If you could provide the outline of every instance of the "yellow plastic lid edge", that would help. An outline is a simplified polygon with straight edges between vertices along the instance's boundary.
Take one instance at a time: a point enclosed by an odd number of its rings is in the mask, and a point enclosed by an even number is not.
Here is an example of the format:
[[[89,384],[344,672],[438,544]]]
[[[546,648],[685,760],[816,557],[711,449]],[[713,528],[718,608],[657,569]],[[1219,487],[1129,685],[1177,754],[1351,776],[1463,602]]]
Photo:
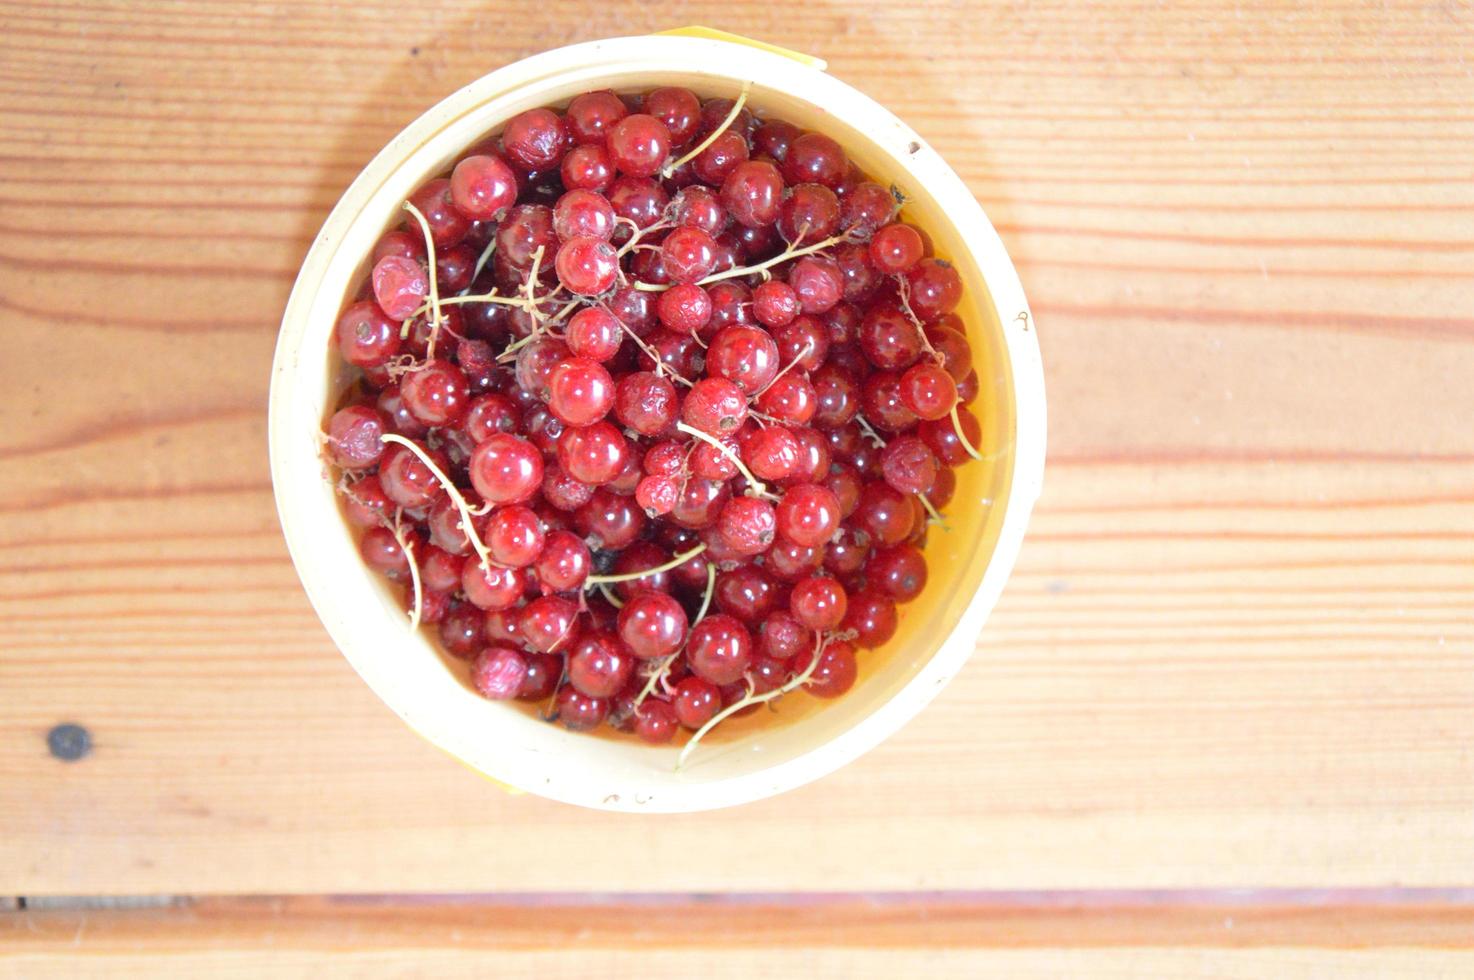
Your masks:
[[[822,59],[791,50],[786,48],[717,29],[696,25],[656,32],[659,35],[695,37],[738,44],[777,54],[818,70],[823,71],[827,69],[827,63]]]

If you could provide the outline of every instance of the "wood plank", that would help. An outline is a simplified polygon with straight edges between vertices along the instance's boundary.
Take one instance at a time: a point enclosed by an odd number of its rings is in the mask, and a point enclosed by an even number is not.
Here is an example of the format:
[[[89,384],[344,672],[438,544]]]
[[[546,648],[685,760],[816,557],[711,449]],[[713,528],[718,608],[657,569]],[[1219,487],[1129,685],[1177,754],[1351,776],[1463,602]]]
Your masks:
[[[1093,907],[1001,906],[974,899],[898,901],[894,899],[742,902],[542,903],[529,906],[482,902],[297,900],[213,901],[160,911],[21,911],[0,916],[0,977],[221,976],[484,976],[489,965],[506,977],[744,977],[759,969],[769,975],[876,978],[936,971],[945,976],[1403,977],[1465,976],[1474,966],[1474,915],[1469,908],[1420,905],[1379,908]]]
[[[0,402],[0,894],[454,890],[740,890],[1463,884],[1474,855],[1474,710],[1474,386],[1473,80],[1462,60],[1474,41],[1474,17],[1459,7],[1095,2],[946,11],[922,3],[772,10],[756,4],[418,6],[411,22],[383,2],[213,5],[0,2],[0,300],[10,397]],[[501,793],[405,731],[335,653],[304,600],[278,536],[265,468],[264,398],[277,319],[306,243],[356,169],[422,107],[494,66],[563,41],[703,22],[828,56],[832,71],[896,109],[958,167],[1004,234],[1038,314],[1052,408],[1047,490],[1016,576],[967,670],[917,722],[857,765],[800,792],[723,814],[658,819],[600,816]],[[61,721],[86,725],[94,751],[73,764],[49,756],[45,733]]]

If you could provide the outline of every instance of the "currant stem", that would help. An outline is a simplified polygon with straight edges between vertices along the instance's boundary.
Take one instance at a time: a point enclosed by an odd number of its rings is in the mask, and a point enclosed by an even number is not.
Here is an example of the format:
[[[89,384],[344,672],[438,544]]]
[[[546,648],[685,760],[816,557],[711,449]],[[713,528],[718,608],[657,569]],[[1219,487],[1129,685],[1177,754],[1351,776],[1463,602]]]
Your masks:
[[[825,641],[821,635],[816,642],[813,657],[804,671],[782,686],[762,694],[751,693],[716,714],[694,733],[683,747],[678,757],[675,769],[679,771],[683,768],[687,759],[701,739],[721,722],[736,713],[750,706],[771,701],[800,687],[809,680],[818,665]]]
[[[897,275],[891,277],[895,280],[897,287],[897,293],[903,311],[917,329],[917,334],[922,347],[932,360],[939,364],[943,362],[942,356],[935,348],[927,337],[924,326],[912,308],[909,300],[910,286],[909,282],[904,275]]]
[[[942,516],[928,499],[925,494],[917,494],[922,505],[930,516],[931,520],[945,531],[951,531],[949,527]]]
[[[511,297],[498,295],[493,289],[491,293],[472,295],[463,294],[458,296],[445,298],[440,301],[441,305],[456,305],[480,302],[493,303],[517,307],[523,309],[527,308],[527,301],[520,297]],[[415,312],[419,314],[425,312],[427,307],[422,307]]]
[[[681,553],[661,565],[635,572],[612,575],[598,576],[589,576],[585,581],[585,586],[609,584],[636,580],[671,570],[702,553],[707,549],[707,543],[701,543],[687,552]]]
[[[637,716],[640,705],[653,691],[656,685],[666,677],[672,664],[682,653],[678,650],[661,659],[656,669],[651,672],[646,683],[632,705],[631,711]],[[695,625],[703,619],[708,609],[713,596],[716,572],[715,564],[709,562],[707,566],[707,584],[701,607],[691,625]],[[601,584],[600,589],[606,588]]]
[[[569,313],[578,308],[583,304],[583,300],[579,299],[574,299],[565,304],[559,311],[550,318],[545,326],[548,330],[558,325]]]
[[[887,445],[886,440],[878,434],[868,421],[862,415],[857,413],[854,417],[857,424],[865,437],[871,440],[872,444],[878,447],[883,448]]]
[[[436,254],[432,233],[427,220],[423,214],[413,203],[406,201],[403,206],[406,211],[410,212],[420,226],[425,240],[429,283],[429,306],[433,317],[430,337],[427,348],[429,358],[433,358],[438,333],[442,320],[438,290]]]
[[[987,460],[968,440],[964,433],[961,425],[956,404],[950,409],[950,415],[954,430],[961,444],[969,455],[976,460],[982,462]]]
[[[535,330],[533,332],[522,338],[509,344],[496,358],[497,362],[500,363],[513,360],[517,351],[540,336],[539,331]]]
[[[668,221],[659,221],[647,227],[642,227],[632,219],[623,216],[619,216],[615,218],[616,224],[621,223],[629,224],[633,230],[630,239],[618,249],[617,255],[621,258],[638,247],[644,235],[668,228],[673,227],[673,223]],[[656,249],[660,246],[648,246]]]
[[[664,178],[669,179],[678,168],[695,159],[710,146],[731,126],[742,110],[747,100],[751,85],[751,81],[743,82],[741,90],[731,109],[721,124],[693,149],[679,159],[668,164],[661,173]]]
[[[692,382],[685,378],[663,362],[658,352],[642,339],[635,334],[631,329],[616,317],[616,321],[620,323],[621,330],[648,356],[652,359],[655,367],[654,372],[659,378],[667,375],[689,388],[693,386]]]
[[[848,240],[848,236],[842,234],[830,237],[807,246],[786,248],[784,252],[751,266],[737,267],[718,272],[698,281],[697,285],[704,286],[727,279],[765,272],[770,268],[792,259],[817,252]],[[672,287],[668,284],[658,284],[635,282],[634,288],[645,291],[665,291]]]
[[[461,295],[464,296],[471,288],[471,286],[480,275],[488,261],[490,260],[495,250],[496,244],[496,238],[494,234],[491,239],[483,250],[478,259],[471,278],[466,288],[462,291]]]
[[[649,674],[645,685],[632,703],[631,713],[638,717],[639,708],[643,702],[654,690],[657,684],[667,673],[670,667],[680,655],[680,650],[659,660],[654,670]]]
[[[402,526],[402,508],[396,510],[395,520],[391,530],[406,558],[412,582],[414,604],[410,614],[411,628],[415,629],[419,628],[422,613],[423,595],[417,560],[408,538]]]
[[[773,378],[753,395],[754,399],[758,398],[783,376],[791,370],[805,357],[812,352],[814,345],[813,337],[807,337],[801,350],[795,354],[793,359],[776,373]]]
[[[430,457],[413,442],[397,434],[387,433],[380,436],[381,442],[398,444],[405,447],[417,456],[422,463],[430,470],[459,510],[461,517],[461,528],[480,559],[482,568],[491,568],[493,564],[489,551],[480,539],[475,529],[470,507],[459,490]]]
[[[708,561],[707,570],[707,581],[702,602],[697,614],[691,624],[693,626],[701,622],[705,617],[713,598],[716,573],[716,564]]]
[[[603,583],[599,583],[597,587],[607,601],[617,609],[623,608],[624,604],[609,588],[607,584]]]
[[[535,290],[539,269],[544,253],[545,245],[539,245],[533,253],[531,267],[524,288],[526,295],[527,310],[535,323],[539,322],[539,315],[535,295]]]
[[[733,462],[748,482],[753,496],[776,502],[779,498],[767,490],[766,485],[755,477],[736,453],[730,447],[708,434],[679,420],[675,427],[680,431],[685,432],[711,445]]]

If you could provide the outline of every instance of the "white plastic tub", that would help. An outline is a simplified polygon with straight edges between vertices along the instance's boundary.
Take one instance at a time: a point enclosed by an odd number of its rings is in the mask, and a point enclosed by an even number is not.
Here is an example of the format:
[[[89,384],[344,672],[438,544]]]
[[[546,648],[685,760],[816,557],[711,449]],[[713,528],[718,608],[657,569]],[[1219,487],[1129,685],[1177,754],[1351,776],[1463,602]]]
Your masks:
[[[705,37],[660,35],[602,40],[553,50],[504,67],[456,92],[407,127],[364,169],[329,216],[303,265],[287,306],[273,368],[269,427],[272,476],[283,531],[308,595],[338,647],[377,694],[421,735],[500,783],[568,803],[613,810],[675,812],[730,806],[780,793],[831,772],[882,741],[923,708],[966,661],[1015,561],[1030,512],[1040,490],[1045,444],[1045,408],[1039,351],[1018,277],[995,231],[959,177],[910,129],[874,101],[825,73],[821,62],[742,42]],[[519,706],[486,702],[467,686],[464,664],[447,660],[429,634],[411,631],[396,594],[362,564],[319,457],[317,433],[348,377],[330,340],[336,315],[363,275],[370,246],[386,227],[401,220],[400,203],[424,180],[441,173],[468,147],[523,109],[561,103],[590,89],[642,90],[661,85],[686,85],[705,97],[734,97],[748,80],[754,109],[833,136],[872,178],[897,185],[909,197],[903,216],[929,231],[938,255],[952,260],[967,287],[962,309],[983,389],[974,407],[983,424],[983,451],[994,459],[961,467],[957,493],[946,514],[951,531],[931,533],[927,548],[931,584],[916,602],[903,607],[899,635],[884,649],[863,654],[860,681],[841,699],[822,703],[800,693],[781,700],[778,712],[727,721],[704,741],[684,770],[674,771],[676,747],[649,747],[631,738],[589,737],[543,722]]]

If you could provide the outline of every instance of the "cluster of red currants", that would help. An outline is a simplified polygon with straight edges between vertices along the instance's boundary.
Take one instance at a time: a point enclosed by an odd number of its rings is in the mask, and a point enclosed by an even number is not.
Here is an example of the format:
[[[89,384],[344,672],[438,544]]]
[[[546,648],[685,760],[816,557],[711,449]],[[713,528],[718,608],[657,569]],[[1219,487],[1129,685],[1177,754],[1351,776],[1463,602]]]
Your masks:
[[[899,194],[866,178],[832,138],[752,114],[743,98],[702,100],[682,87],[629,96],[603,91],[577,96],[564,111],[530,109],[409,198],[405,223],[377,241],[365,290],[339,315],[337,349],[363,376],[327,424],[326,447],[367,565],[404,585],[413,620],[436,625],[445,650],[471,662],[471,684],[489,699],[552,700],[549,715],[576,731],[607,723],[659,744],[799,687],[822,698],[842,695],[857,679],[856,650],[884,644],[897,629],[897,608],[926,586],[925,529],[955,491],[953,468],[978,452],[979,424],[965,408],[979,388],[960,318],[961,279],[918,228],[897,221]]]

